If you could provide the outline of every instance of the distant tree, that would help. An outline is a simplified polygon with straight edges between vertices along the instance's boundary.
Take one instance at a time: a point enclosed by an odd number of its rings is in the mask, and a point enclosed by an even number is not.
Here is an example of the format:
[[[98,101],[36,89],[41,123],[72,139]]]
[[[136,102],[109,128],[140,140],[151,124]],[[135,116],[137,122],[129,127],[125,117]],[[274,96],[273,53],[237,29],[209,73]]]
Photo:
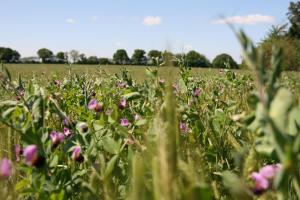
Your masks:
[[[285,37],[287,34],[287,28],[288,24],[283,24],[285,25],[272,25],[269,31],[266,36],[263,40],[263,42],[266,41],[279,39]]]
[[[288,35],[293,38],[300,38],[300,1],[296,1],[298,2],[291,2],[288,9],[289,10],[287,14],[289,20],[291,25],[288,32]]]
[[[113,56],[113,62],[114,60],[115,64],[121,65],[119,64],[125,64],[125,65],[130,63],[129,57],[128,56],[126,50],[122,49],[120,49],[116,51]]]
[[[21,56],[19,52],[15,50],[13,50],[12,55],[11,62],[19,62]]]
[[[95,56],[91,56],[87,59],[87,63],[90,64],[99,64],[99,61],[97,57]]]
[[[77,63],[80,64],[88,64],[88,58],[87,60],[86,55],[82,53],[83,54],[79,54],[78,57]]]
[[[99,64],[102,65],[106,65],[111,63],[109,59],[107,58],[99,58]]]
[[[10,48],[0,47],[0,62],[10,63],[11,62],[18,62],[20,58],[20,54],[17,51]]]
[[[148,61],[149,65],[156,65],[162,62],[162,52],[157,50],[152,50],[148,52]]]
[[[211,65],[210,61],[203,55],[193,50],[191,51],[189,51],[186,55],[185,60],[186,58],[186,62],[189,67],[210,67]]]
[[[230,55],[226,54],[221,54],[216,56],[212,63],[213,67],[218,68],[227,68],[236,69],[238,68],[238,64],[236,62]]]
[[[136,51],[135,49],[131,59],[132,64],[137,65],[146,65],[147,61],[147,57],[145,56],[146,52],[144,50],[140,49],[136,49]]]
[[[42,59],[42,63],[45,63],[50,62],[51,57],[52,59],[53,53],[51,50],[44,48],[41,49],[39,49],[37,53],[39,57],[40,58]]]
[[[57,58],[59,63],[66,63],[67,61],[66,62],[66,57],[64,52],[59,52],[56,54],[56,58]]]
[[[79,52],[76,50],[72,50],[69,52],[69,56],[71,60],[74,64],[78,61],[79,57]]]

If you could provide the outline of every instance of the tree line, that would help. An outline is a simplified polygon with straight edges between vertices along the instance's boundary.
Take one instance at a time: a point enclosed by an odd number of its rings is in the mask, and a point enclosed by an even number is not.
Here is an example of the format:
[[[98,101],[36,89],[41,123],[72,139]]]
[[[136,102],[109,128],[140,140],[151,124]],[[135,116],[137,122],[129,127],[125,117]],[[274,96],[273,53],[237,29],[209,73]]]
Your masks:
[[[106,58],[100,58],[93,56],[88,57],[84,54],[80,53],[76,50],[72,50],[68,52],[59,52],[55,54],[50,50],[45,48],[39,49],[37,52],[38,57],[22,58],[19,52],[10,48],[0,47],[0,62],[9,63],[16,63],[20,62],[25,63],[63,63],[86,64],[97,64],[136,65],[157,65],[163,63],[176,66],[179,59],[184,59],[188,67],[207,67],[230,68],[248,68],[243,60],[240,66],[236,62],[229,54],[221,54],[215,57],[212,62],[205,56],[193,50],[185,54],[174,54],[168,51],[164,51],[152,50],[147,53],[142,49],[136,49],[130,59],[125,49],[118,49],[113,55],[112,59]],[[272,47],[274,46],[281,47],[284,51],[284,56],[283,65],[286,70],[300,70],[300,1],[296,1],[289,4],[287,15],[288,23],[281,25],[273,25],[263,40],[258,44],[258,48],[263,50],[264,54],[263,53],[266,68],[270,66],[270,58],[272,54]]]
[[[152,50],[147,53],[142,49],[135,49],[131,57],[129,57],[125,49],[118,49],[113,55],[112,59],[106,58],[99,58],[95,56],[90,56],[88,57],[84,54],[76,50],[72,50],[68,52],[64,52],[60,51],[55,54],[50,50],[46,48],[42,48],[37,51],[38,57],[21,58],[20,54],[15,50],[8,48],[0,48],[0,61],[6,63],[52,63],[63,64],[67,63],[80,64],[96,64],[107,65],[111,64],[120,65],[137,65],[141,66],[152,65],[170,65],[177,66],[180,59],[181,61],[183,58],[188,67],[202,67],[233,68],[238,68],[239,66],[235,60],[231,56],[227,54],[221,54],[217,56],[212,62],[205,56],[196,51],[192,50],[185,54],[174,54],[170,51],[166,51]]]

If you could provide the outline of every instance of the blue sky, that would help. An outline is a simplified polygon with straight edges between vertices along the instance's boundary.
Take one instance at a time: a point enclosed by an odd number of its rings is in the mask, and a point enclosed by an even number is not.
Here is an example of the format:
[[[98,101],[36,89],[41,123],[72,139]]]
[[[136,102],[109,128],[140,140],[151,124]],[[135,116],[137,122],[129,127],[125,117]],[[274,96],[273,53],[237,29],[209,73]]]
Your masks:
[[[135,48],[141,48],[147,51],[154,49],[162,50],[168,49],[174,52],[186,52],[192,49],[198,51],[211,59],[218,54],[223,52],[231,54],[235,59],[240,60],[240,47],[233,33],[225,22],[230,22],[237,28],[243,28],[253,40],[257,42],[261,40],[272,24],[282,24],[287,22],[286,16],[289,0],[19,0],[18,0],[0,0],[1,9],[0,16],[0,45],[17,49],[24,56],[34,56],[39,48],[45,47],[50,49],[55,53],[59,51],[67,51],[75,49],[89,56],[94,55],[104,57],[110,57],[119,48],[125,48],[130,56]]]

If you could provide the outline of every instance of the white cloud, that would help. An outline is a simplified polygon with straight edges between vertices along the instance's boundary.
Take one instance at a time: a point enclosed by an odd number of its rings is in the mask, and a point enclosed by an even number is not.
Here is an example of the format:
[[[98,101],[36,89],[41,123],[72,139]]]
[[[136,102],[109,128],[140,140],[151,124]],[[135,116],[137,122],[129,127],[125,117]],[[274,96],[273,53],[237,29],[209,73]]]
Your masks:
[[[162,19],[160,18],[162,17],[156,16],[148,16],[144,18],[143,23],[144,25],[149,26],[153,26],[161,24]]]
[[[94,22],[99,20],[99,17],[97,16],[92,16],[91,18],[92,22],[93,20]]]
[[[71,18],[67,18],[69,19],[66,19],[66,22],[70,24],[75,24],[76,22],[76,20]]]
[[[273,16],[258,14],[253,14],[249,15],[239,16],[235,16],[219,19],[213,20],[212,23],[215,24],[235,24],[250,25],[254,25],[260,23],[272,23],[276,20],[275,19]]]

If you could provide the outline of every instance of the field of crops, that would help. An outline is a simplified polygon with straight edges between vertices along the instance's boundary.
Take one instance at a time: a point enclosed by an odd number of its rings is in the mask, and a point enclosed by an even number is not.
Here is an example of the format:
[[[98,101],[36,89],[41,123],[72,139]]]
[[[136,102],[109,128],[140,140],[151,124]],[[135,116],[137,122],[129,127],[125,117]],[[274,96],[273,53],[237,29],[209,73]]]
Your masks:
[[[240,71],[201,69],[188,69],[182,62],[178,68],[168,67],[128,67],[130,73],[126,69],[113,66],[100,67],[90,66],[14,65],[2,66],[1,85],[0,119],[1,123],[0,148],[0,178],[0,199],[131,199],[135,200],[146,199],[168,200],[181,199],[298,199],[300,195],[299,162],[300,140],[300,74],[295,72],[286,72],[281,74],[281,54],[279,50],[273,53],[272,70],[264,71],[255,48],[249,48],[252,44],[241,34],[241,41],[245,48],[245,55],[253,71]]]

